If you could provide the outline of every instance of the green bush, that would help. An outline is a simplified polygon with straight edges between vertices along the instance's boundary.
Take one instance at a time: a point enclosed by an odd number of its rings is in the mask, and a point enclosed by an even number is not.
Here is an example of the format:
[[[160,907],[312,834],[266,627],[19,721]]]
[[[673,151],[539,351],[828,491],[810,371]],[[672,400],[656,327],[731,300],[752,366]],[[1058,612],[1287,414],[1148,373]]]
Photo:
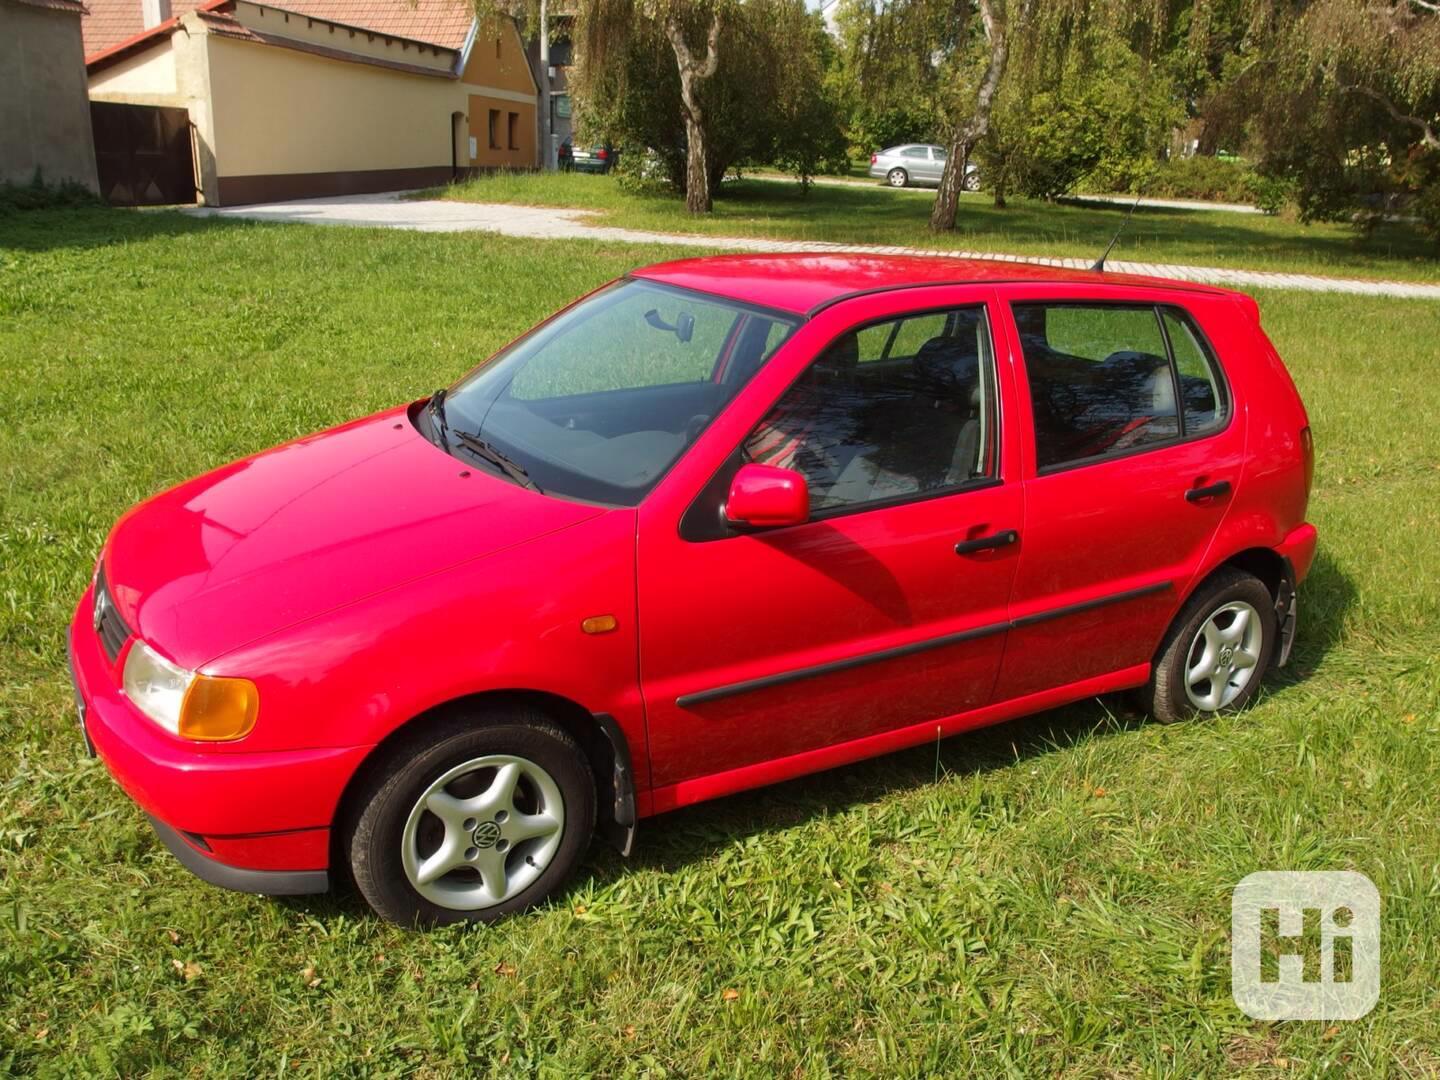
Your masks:
[[[29,184],[16,184],[7,181],[0,185],[0,216],[33,210],[104,206],[102,200],[84,185],[69,180],[56,184],[47,184],[38,168]]]
[[[1144,194],[1155,197],[1245,203],[1253,201],[1255,195],[1252,185],[1257,177],[1244,162],[1203,156],[1161,161],[1143,185]]]

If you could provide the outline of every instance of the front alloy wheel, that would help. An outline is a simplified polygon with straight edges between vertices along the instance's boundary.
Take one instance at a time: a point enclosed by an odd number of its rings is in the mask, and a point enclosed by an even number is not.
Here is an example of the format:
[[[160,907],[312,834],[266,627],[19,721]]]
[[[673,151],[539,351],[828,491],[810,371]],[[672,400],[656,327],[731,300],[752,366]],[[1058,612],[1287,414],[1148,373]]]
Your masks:
[[[513,755],[493,754],[468,760],[442,774],[422,793],[412,808],[401,835],[401,856],[408,881],[422,897],[442,907],[459,911],[478,911],[500,904],[526,890],[548,868],[559,848],[565,822],[564,800],[554,779],[537,763]]]
[[[355,885],[377,914],[401,925],[432,925],[466,920],[490,921],[542,902],[568,878],[588,846],[595,818],[595,786],[588,760],[573,736],[544,714],[529,708],[514,707],[492,712],[455,711],[426,722],[398,740],[368,774],[350,804],[347,850]]]

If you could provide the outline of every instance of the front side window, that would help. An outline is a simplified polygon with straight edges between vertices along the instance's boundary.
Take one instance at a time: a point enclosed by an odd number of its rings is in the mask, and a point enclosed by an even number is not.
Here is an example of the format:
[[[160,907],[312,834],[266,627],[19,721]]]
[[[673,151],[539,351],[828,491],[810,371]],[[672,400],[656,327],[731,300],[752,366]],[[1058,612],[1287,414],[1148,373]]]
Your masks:
[[[945,491],[997,476],[997,410],[993,353],[984,308],[970,307],[878,322],[841,335],[818,357],[744,443],[746,460],[794,469],[806,476],[813,513]]]
[[[1173,374],[1159,316],[1155,307],[1053,303],[1014,305],[1013,310],[1022,345],[1032,401],[1038,469],[1044,470],[1174,439],[1180,432]]]
[[[444,402],[452,452],[485,468],[496,464],[470,449],[478,439],[527,471],[529,478],[546,493],[617,505],[635,505],[793,331],[798,320],[730,301],[638,280],[626,280],[594,294],[523,337],[453,387]]]

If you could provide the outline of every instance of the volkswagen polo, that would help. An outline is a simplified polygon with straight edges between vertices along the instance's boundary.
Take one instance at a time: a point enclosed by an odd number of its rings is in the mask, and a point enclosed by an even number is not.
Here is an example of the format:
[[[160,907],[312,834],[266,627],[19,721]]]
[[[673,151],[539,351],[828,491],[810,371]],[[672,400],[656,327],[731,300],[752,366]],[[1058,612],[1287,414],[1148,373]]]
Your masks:
[[[1314,457],[1306,412],[1250,298],[1223,289],[1089,271],[941,258],[795,255],[692,259],[640,269],[574,302],[441,392],[232,463],[131,508],[109,534],[67,637],[83,735],[181,862],[212,883],[268,895],[319,892],[348,877],[378,914],[406,925],[493,918],[539,903],[564,882],[597,832],[629,853],[640,818],[1108,692],[1135,690],[1161,722],[1244,708],[1289,652],[1317,533],[1305,520]]]

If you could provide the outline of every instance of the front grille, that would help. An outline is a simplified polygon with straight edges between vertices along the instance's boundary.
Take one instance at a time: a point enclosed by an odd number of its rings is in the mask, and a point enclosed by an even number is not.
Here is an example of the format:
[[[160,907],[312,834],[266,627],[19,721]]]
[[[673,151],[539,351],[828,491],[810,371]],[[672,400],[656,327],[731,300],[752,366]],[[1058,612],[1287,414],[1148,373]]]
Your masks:
[[[122,648],[133,633],[116,610],[102,569],[96,580],[94,597],[93,624],[107,655],[112,663],[116,661]]]

